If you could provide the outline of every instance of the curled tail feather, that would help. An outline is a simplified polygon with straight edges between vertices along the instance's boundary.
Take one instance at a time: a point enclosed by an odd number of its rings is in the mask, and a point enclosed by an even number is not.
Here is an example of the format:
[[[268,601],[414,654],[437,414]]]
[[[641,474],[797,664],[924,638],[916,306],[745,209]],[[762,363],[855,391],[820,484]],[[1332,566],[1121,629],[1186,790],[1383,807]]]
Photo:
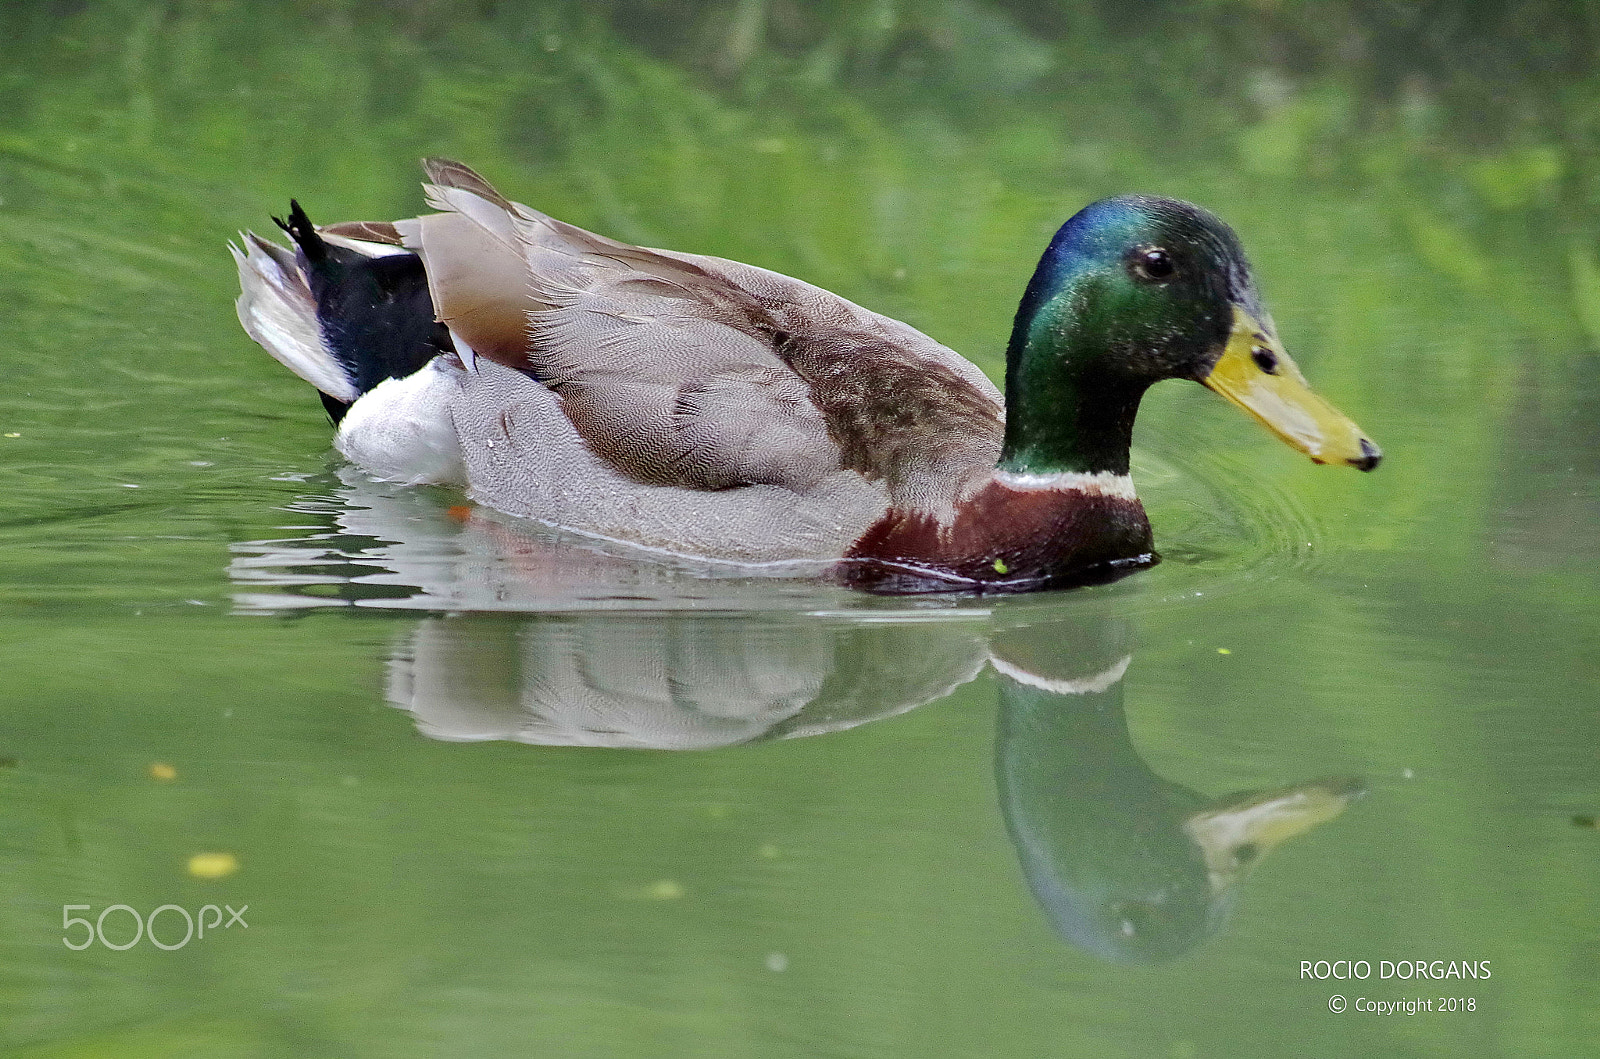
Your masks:
[[[292,200],[288,219],[273,218],[297,245],[295,252],[248,232],[242,234],[243,250],[231,246],[240,273],[239,319],[249,334],[279,361],[316,387],[336,424],[352,402],[388,378],[406,378],[441,354],[453,352],[447,331],[436,322],[421,259],[384,237],[393,226],[343,225],[329,233],[317,228],[297,201]]]

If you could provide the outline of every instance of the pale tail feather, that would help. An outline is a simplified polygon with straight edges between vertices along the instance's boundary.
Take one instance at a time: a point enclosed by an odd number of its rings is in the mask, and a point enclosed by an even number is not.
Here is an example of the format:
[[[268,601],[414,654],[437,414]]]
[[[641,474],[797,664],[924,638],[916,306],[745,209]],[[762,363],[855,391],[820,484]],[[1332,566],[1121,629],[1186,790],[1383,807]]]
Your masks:
[[[229,244],[238,269],[242,291],[236,303],[238,317],[246,332],[277,360],[325,394],[340,401],[351,402],[360,396],[348,375],[325,344],[318,321],[316,302],[291,252],[248,231],[240,234],[245,249]]]

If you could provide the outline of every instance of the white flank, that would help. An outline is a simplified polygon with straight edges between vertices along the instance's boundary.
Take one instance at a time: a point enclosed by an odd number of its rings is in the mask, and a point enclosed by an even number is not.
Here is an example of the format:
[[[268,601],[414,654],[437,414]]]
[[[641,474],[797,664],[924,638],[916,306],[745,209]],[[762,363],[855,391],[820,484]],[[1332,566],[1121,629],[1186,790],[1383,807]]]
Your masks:
[[[1059,472],[1047,474],[1015,473],[997,469],[994,479],[1006,487],[1019,491],[1053,491],[1070,490],[1088,495],[1112,497],[1131,501],[1137,499],[1131,476],[1109,472]]]
[[[337,449],[356,464],[380,479],[408,484],[464,483],[465,475],[458,437],[450,408],[460,384],[450,374],[431,363],[405,379],[387,379],[359,398],[342,419],[335,443]]]
[[[989,661],[996,671],[1020,683],[1056,694],[1078,695],[1104,692],[1122,679],[1132,659],[1131,654],[1124,657],[1104,671],[1087,677],[1067,679],[1046,677],[1033,673],[1005,660],[997,655],[991,654]]]

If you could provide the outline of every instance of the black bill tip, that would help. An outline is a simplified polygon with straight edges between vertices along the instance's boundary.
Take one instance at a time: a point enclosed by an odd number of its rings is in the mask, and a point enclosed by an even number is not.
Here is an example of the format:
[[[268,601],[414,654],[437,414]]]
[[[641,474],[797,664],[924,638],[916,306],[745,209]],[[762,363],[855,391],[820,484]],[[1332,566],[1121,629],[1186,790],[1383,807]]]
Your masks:
[[[1363,437],[1360,441],[1361,457],[1348,460],[1349,464],[1364,472],[1372,471],[1378,466],[1382,458],[1382,452],[1369,440]]]

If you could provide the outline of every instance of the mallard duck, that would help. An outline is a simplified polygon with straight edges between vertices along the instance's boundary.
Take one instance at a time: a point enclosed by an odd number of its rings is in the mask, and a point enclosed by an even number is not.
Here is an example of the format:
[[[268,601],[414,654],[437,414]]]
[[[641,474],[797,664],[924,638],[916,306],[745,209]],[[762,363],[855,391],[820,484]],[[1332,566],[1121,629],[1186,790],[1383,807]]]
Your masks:
[[[1213,214],[1176,200],[1129,195],[1095,202],[1064,223],[1047,248],[1022,298],[1008,347],[1005,398],[975,365],[914,329],[800,280],[728,259],[637,247],[593,234],[509,200],[464,164],[425,160],[427,204],[438,212],[407,220],[315,226],[296,202],[282,226],[294,251],[247,232],[233,250],[242,283],[237,314],[251,338],[318,389],[337,426],[336,448],[371,474],[393,481],[459,484],[477,502],[516,516],[651,549],[750,566],[820,563],[841,582],[882,591],[1025,590],[1111,579],[1156,562],[1149,523],[1128,476],[1131,429],[1142,393],[1162,378],[1192,378],[1227,397],[1316,461],[1373,469],[1381,454],[1353,423],[1310,391],[1263,310],[1237,236]]]

